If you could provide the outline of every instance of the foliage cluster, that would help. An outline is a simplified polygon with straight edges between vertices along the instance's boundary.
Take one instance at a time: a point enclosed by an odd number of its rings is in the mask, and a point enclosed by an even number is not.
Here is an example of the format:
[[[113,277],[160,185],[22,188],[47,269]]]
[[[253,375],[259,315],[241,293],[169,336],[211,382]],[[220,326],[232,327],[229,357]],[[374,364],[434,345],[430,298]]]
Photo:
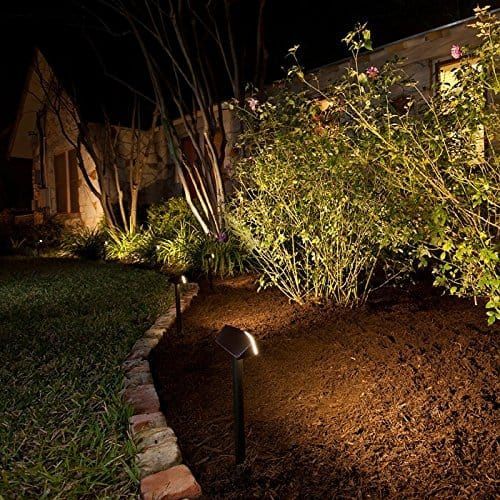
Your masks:
[[[151,206],[148,210],[147,223],[144,227],[132,232],[98,228],[94,229],[77,228],[64,235],[61,247],[65,255],[89,259],[104,258],[130,264],[137,264],[152,267],[160,267],[169,274],[195,273],[200,272],[206,273],[210,272],[218,276],[231,276],[244,271],[248,265],[243,247],[233,234],[228,234],[218,240],[209,235],[204,234],[184,198],[170,198],[164,203]]]
[[[353,59],[340,80],[324,88],[297,66],[291,69],[288,80],[275,89],[266,101],[238,109],[245,128],[240,143],[242,153],[237,169],[239,188],[232,216],[232,226],[248,247],[264,272],[263,285],[274,284],[295,301],[332,299],[339,304],[352,305],[362,302],[375,287],[384,282],[406,274],[418,262],[422,266],[430,265],[435,275],[435,283],[460,296],[487,296],[490,322],[499,317],[499,261],[498,242],[500,211],[500,172],[497,155],[499,125],[497,68],[500,51],[500,22],[485,9],[477,9],[475,26],[479,40],[479,48],[460,51],[462,66],[455,71],[456,83],[437,89],[436,95],[425,95],[404,71],[402,62],[394,58],[379,68],[371,67],[363,71],[359,65],[359,51],[371,48],[370,33],[365,26],[359,26],[344,39],[353,54]],[[304,89],[297,92],[296,78]],[[289,54],[295,58],[296,47]]]
[[[67,255],[90,260],[98,260],[104,257],[105,240],[103,231],[99,228],[89,228],[84,227],[74,230],[64,232],[59,245],[63,255]]]
[[[33,222],[21,224],[4,224],[0,225],[0,254],[9,255],[32,255],[47,251],[56,248],[61,240],[63,229],[62,225],[53,217],[46,220],[43,224],[34,224]]]

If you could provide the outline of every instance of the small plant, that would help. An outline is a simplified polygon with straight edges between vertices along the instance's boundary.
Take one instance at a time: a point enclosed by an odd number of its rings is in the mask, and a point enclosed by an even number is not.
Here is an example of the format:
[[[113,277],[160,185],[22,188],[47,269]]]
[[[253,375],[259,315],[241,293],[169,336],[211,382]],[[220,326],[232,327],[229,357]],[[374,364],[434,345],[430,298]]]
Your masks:
[[[118,260],[124,263],[133,264],[154,264],[156,259],[155,254],[155,237],[151,230],[142,230],[135,232],[112,230],[108,230],[105,245],[105,250],[106,258],[113,260]]]
[[[98,228],[90,228],[82,227],[66,233],[63,236],[61,244],[61,249],[64,255],[76,257],[91,260],[96,260],[104,258],[105,254],[104,248],[105,236],[102,230]]]
[[[160,238],[157,242],[157,259],[162,265],[163,270],[169,274],[174,275],[180,275],[197,267],[197,258],[199,254],[201,239],[200,231],[194,226],[186,222],[181,222],[175,231],[175,235],[169,239]]]
[[[26,243],[26,238],[24,237],[19,238],[11,237],[9,238],[10,246],[10,247],[14,253],[18,253],[22,250]]]
[[[216,239],[209,237],[204,238],[200,248],[201,266],[202,271],[206,274],[213,273],[214,276],[225,277],[237,275],[243,273],[249,266],[248,256],[246,251],[240,241],[235,234],[229,234],[226,238]]]

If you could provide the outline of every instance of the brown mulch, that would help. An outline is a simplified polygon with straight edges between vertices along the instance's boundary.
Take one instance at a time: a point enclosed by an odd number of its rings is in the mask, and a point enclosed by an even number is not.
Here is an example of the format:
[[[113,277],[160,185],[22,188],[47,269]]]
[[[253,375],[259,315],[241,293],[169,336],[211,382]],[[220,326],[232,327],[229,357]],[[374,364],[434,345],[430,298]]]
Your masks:
[[[484,308],[468,301],[444,296],[422,285],[406,290],[387,290],[372,299],[363,309],[351,310],[293,305],[276,290],[257,293],[251,277],[218,282],[215,291],[203,290],[185,315],[185,336],[179,339],[174,333],[165,336],[152,355],[156,383],[168,421],[177,434],[186,464],[191,467],[207,498],[494,498],[499,494],[498,453],[498,327],[486,327]],[[247,459],[243,466],[234,468],[230,368],[229,357],[214,343],[214,335],[226,323],[250,330],[258,339],[261,355],[245,360],[245,387]]]

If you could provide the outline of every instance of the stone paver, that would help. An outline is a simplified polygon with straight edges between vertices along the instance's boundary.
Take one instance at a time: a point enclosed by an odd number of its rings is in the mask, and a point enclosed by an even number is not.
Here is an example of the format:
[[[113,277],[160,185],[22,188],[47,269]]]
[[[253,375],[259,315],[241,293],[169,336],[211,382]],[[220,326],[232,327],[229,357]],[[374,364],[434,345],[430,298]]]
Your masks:
[[[178,465],[167,470],[156,473],[142,479],[140,488],[141,492],[141,498],[144,500],[180,500],[185,498],[190,499],[198,498],[201,494],[201,487],[196,481],[188,467],[184,465]]]
[[[177,439],[172,429],[166,426],[159,428],[145,429],[137,433],[135,441],[138,451],[140,452],[144,451],[148,448],[162,444],[168,442],[177,442]]]
[[[126,389],[124,393],[124,400],[133,407],[134,414],[152,413],[160,411],[160,404],[159,399],[153,384],[146,384],[148,385],[143,385]]]
[[[176,438],[171,438],[171,439],[162,443],[145,449],[136,455],[136,462],[140,472],[140,477],[142,478],[154,473],[168,469],[173,466],[178,465],[182,462],[182,458],[180,450],[177,444]]]
[[[166,332],[166,328],[157,326],[155,325],[147,330],[145,333],[145,338],[154,338],[161,339],[165,332]]]
[[[148,358],[151,351],[158,343],[159,339],[155,338],[140,338],[134,345],[132,349],[131,353],[127,359],[128,360],[142,359],[146,360]]]
[[[140,359],[136,359],[132,360],[129,360],[125,361],[122,365],[123,370],[127,373],[133,372],[144,371],[150,371],[150,366],[148,361]]]
[[[153,413],[141,414],[133,416],[129,419],[129,425],[132,436],[135,436],[139,432],[144,430],[165,427],[167,424],[165,417],[162,412],[155,412]]]
[[[136,387],[142,385],[153,384],[153,380],[150,371],[142,371],[136,373],[132,372],[127,373],[125,380],[125,388]]]

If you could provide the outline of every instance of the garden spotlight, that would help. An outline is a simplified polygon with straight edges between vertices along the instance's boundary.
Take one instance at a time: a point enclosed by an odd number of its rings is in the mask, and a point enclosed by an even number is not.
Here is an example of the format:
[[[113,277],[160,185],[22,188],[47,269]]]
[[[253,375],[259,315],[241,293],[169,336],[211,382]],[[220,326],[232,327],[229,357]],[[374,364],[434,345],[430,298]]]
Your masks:
[[[176,330],[178,335],[182,335],[182,321],[181,310],[180,291],[179,287],[181,283],[185,285],[188,281],[184,275],[178,276],[180,275],[174,275],[169,277],[169,281],[174,285],[175,295],[176,317]]]
[[[231,355],[233,388],[233,402],[234,424],[235,450],[236,464],[241,464],[245,459],[244,407],[243,386],[243,359],[252,355],[256,355],[259,353],[257,344],[254,337],[248,332],[229,325],[225,325],[218,334],[215,342]]]

